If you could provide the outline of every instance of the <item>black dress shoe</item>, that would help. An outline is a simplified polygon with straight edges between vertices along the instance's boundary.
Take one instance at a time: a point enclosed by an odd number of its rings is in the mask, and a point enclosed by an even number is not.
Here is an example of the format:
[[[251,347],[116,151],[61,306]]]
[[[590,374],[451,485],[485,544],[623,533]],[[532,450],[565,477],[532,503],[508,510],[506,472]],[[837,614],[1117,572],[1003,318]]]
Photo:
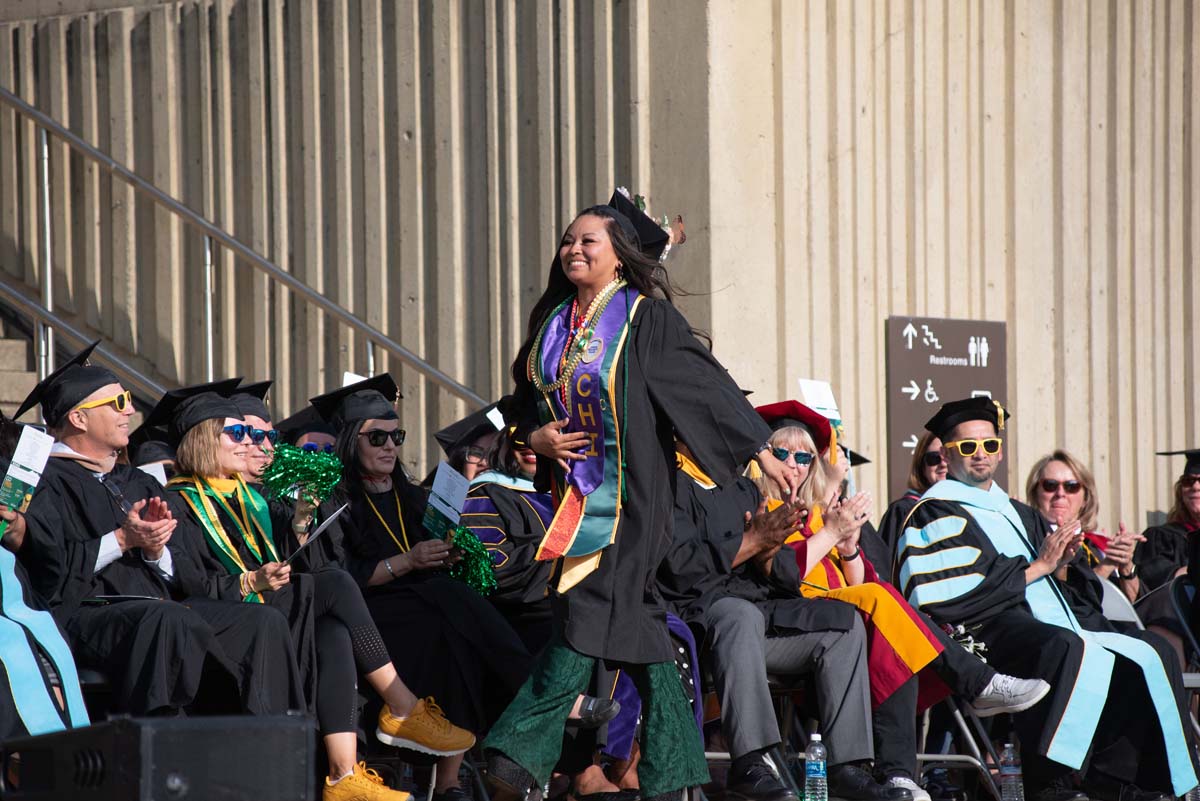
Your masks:
[[[1068,777],[1059,777],[1041,789],[1034,792],[1031,801],[1089,801],[1089,795],[1075,788]]]
[[[946,777],[938,777],[927,781],[923,786],[931,797],[932,801],[967,801],[966,790],[954,784]]]
[[[796,795],[786,786],[762,757],[751,760],[740,761],[731,767],[726,786],[726,797],[742,801],[798,801]]]
[[[581,702],[577,717],[568,718],[567,724],[584,729],[595,729],[609,722],[616,717],[620,710],[620,703],[616,700],[584,695]]]
[[[1173,801],[1174,795],[1164,792],[1143,790],[1133,785],[1125,784],[1101,775],[1095,776],[1086,776],[1083,782],[1089,796],[1094,801]]]
[[[912,801],[912,793],[907,789],[882,785],[875,781],[869,772],[855,765],[842,764],[830,768],[828,779],[828,794],[850,801]]]

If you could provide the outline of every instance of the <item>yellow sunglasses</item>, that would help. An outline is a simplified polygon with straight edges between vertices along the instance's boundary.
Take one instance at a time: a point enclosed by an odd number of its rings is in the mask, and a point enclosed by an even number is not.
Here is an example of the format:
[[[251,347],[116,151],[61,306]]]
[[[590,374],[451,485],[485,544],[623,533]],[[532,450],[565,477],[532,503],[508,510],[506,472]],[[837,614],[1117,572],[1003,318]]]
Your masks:
[[[969,457],[975,454],[981,446],[987,455],[993,455],[999,452],[1003,440],[998,437],[980,439],[965,439],[943,443],[943,447],[948,449],[953,448],[957,449],[960,455],[964,457]]]
[[[94,408],[110,404],[114,406],[117,412],[124,412],[132,402],[132,395],[131,391],[127,390],[114,396],[85,403],[75,407],[80,410]]]

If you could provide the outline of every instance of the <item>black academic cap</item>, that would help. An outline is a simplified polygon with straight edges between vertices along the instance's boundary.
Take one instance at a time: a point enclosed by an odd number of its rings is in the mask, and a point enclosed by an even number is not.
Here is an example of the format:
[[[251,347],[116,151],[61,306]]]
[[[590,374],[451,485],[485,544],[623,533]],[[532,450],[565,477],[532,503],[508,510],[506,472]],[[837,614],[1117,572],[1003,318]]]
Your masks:
[[[340,430],[350,421],[374,419],[393,419],[398,417],[393,406],[397,398],[402,397],[394,380],[387,372],[375,376],[310,399],[310,403],[334,429]]]
[[[233,378],[170,390],[160,399],[139,429],[147,429],[147,439],[162,438],[170,445],[177,446],[186,432],[199,423],[207,419],[231,417],[241,419],[241,412],[237,405],[228,397],[240,383],[240,379]]]
[[[36,405],[41,404],[43,416],[49,426],[56,426],[66,414],[78,406],[89,395],[104,386],[120,382],[115,373],[104,367],[87,364],[87,360],[99,343],[98,339],[71,357],[62,365],[35,386],[19,407],[13,419],[18,418]]]
[[[656,221],[639,208],[635,202],[620,189],[616,189],[610,199],[607,205],[630,221],[637,234],[637,243],[644,254],[657,261],[670,241],[670,234]]]
[[[285,443],[294,445],[305,433],[321,433],[333,436],[338,435],[334,428],[322,418],[314,406],[308,405],[296,413],[275,424],[281,438]]]
[[[130,464],[136,467],[152,463],[168,460],[173,461],[176,457],[175,448],[163,440],[151,439],[142,442],[130,449]]]
[[[501,430],[487,414],[498,407],[498,402],[484,407],[455,422],[435,433],[435,438],[444,452],[448,455],[455,449],[469,445],[480,437]]]
[[[850,465],[854,467],[872,462],[871,460],[863,455],[845,446],[840,446],[846,454]]]
[[[925,428],[935,434],[944,442],[951,431],[959,424],[973,420],[984,420],[992,423],[998,432],[1004,430],[1006,421],[1012,415],[997,402],[988,397],[974,397],[950,402],[943,405],[935,415],[925,424]]]
[[[1184,450],[1160,451],[1158,455],[1170,456],[1177,455],[1182,455],[1186,457],[1186,461],[1183,474],[1200,475],[1200,449],[1186,449]]]
[[[239,386],[230,397],[238,407],[242,415],[252,415],[267,421],[271,421],[271,415],[264,401],[266,394],[273,384],[272,380],[267,380]]]

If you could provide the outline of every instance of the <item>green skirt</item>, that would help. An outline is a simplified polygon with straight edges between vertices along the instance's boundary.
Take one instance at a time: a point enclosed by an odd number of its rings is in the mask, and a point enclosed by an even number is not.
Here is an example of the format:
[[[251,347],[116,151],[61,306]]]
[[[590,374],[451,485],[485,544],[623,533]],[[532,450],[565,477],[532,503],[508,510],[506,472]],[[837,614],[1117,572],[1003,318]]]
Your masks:
[[[578,696],[587,691],[595,668],[595,658],[576,652],[556,637],[542,652],[530,675],[482,744],[486,752],[501,754],[527,772],[533,786],[541,787],[548,780],[561,752],[564,726]],[[637,688],[643,704],[643,730],[641,740],[641,760],[638,767],[641,797],[645,799],[706,783],[709,779],[701,737],[674,663],[623,666]]]

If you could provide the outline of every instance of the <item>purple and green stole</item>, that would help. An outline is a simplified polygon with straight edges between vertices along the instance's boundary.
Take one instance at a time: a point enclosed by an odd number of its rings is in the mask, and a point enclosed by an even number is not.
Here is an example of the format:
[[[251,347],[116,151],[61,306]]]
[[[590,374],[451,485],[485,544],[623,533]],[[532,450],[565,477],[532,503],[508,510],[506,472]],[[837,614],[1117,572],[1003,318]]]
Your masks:
[[[542,424],[566,418],[570,421],[564,432],[584,432],[591,439],[582,460],[572,462],[569,473],[554,467],[554,493],[560,504],[536,555],[537,560],[578,559],[589,565],[572,580],[560,581],[559,590],[564,591],[597,566],[600,552],[614,541],[621,513],[623,474],[623,443],[617,414],[617,377],[625,352],[630,322],[642,298],[634,287],[623,287],[604,309],[572,378],[569,395],[571,409],[564,408],[561,392],[543,393],[538,403]],[[569,300],[562,303],[543,325],[540,350],[534,362],[545,385],[556,381],[571,325]],[[564,578],[571,567],[565,566]]]

